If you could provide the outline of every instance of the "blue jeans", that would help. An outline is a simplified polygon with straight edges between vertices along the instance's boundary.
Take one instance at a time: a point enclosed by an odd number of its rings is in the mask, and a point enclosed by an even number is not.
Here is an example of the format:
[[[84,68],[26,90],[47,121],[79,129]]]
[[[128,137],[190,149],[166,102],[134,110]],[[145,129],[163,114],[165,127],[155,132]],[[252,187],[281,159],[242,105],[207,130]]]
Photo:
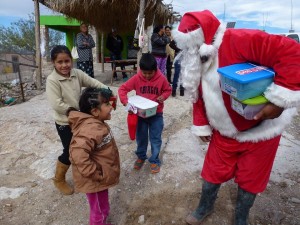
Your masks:
[[[115,60],[122,60],[122,57],[121,53],[117,54],[111,52],[110,57],[110,58],[112,61]],[[123,78],[128,76],[127,75],[125,72],[122,72]],[[125,70],[125,66],[121,66],[121,70]],[[117,73],[115,72],[113,76],[113,77],[117,77]],[[112,65],[112,70],[114,66],[113,67],[113,62]]]
[[[179,76],[181,68],[181,66],[179,60],[177,60],[174,64],[174,75],[172,85],[172,89],[175,90],[177,89]]]
[[[159,155],[162,143],[162,139],[161,137],[164,125],[163,117],[163,113],[157,113],[156,115],[148,118],[144,118],[138,117],[138,121],[136,135],[137,147],[136,154],[139,159],[146,160],[147,158],[148,137],[149,135],[151,147],[151,157],[147,160],[151,163],[160,165]]]

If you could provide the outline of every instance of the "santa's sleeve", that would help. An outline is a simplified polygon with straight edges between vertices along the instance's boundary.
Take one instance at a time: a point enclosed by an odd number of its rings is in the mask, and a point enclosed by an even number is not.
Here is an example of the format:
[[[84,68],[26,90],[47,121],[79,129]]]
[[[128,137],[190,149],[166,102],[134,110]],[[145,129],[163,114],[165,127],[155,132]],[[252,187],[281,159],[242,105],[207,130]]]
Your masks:
[[[300,44],[293,40],[279,35],[270,35],[263,32],[258,32],[251,35],[249,39],[249,45],[245,48],[238,48],[243,52],[243,56],[249,61],[273,68],[275,72],[274,82],[267,88],[264,94],[267,99],[274,104],[281,107],[286,108],[296,107],[300,105]]]
[[[204,103],[202,96],[201,85],[199,87],[199,97],[197,101],[198,102],[193,103],[193,125],[191,128],[192,133],[198,136],[207,136],[211,135],[212,130],[210,126],[206,115]]]

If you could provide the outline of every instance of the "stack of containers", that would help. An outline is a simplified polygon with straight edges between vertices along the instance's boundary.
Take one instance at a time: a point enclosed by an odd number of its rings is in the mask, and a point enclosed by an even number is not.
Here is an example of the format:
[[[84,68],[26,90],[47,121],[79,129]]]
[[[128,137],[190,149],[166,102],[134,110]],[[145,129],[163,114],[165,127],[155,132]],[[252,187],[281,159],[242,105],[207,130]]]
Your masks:
[[[262,94],[266,89],[273,81],[274,73],[273,69],[268,68],[263,66],[259,66],[251,63],[241,63],[228,66],[217,69],[220,75],[221,85],[222,92],[223,91],[231,96],[231,106],[234,110],[247,119],[251,120],[264,106],[268,101]]]

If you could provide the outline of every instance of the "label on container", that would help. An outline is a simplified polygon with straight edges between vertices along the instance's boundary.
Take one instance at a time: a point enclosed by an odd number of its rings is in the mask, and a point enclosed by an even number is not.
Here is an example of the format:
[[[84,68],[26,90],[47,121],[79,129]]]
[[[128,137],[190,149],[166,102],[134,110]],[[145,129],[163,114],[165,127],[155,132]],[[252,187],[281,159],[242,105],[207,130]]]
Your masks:
[[[239,113],[240,115],[244,115],[244,109],[243,104],[239,102],[232,98],[231,99],[231,105],[232,109]]]
[[[251,68],[245,69],[237,71],[236,70],[236,74],[241,75],[246,75],[250,73],[253,73],[258,72],[263,70],[267,70],[267,67],[259,66],[258,66],[251,64],[252,65],[255,67]]]
[[[226,83],[224,83],[224,91],[230,95],[236,97],[237,97],[237,89]]]

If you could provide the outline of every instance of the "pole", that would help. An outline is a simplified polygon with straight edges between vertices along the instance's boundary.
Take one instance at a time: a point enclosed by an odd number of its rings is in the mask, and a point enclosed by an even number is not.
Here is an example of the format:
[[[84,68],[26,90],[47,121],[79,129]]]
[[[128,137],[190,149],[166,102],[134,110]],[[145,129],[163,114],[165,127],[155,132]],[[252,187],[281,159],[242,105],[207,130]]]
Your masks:
[[[144,19],[145,4],[145,0],[140,0],[139,16],[138,19],[138,27],[140,28],[142,21],[143,17]],[[142,48],[140,48],[137,54],[137,65],[139,69],[139,62],[142,55]]]
[[[139,16],[139,22],[138,20],[139,27],[141,24],[142,20],[144,17],[145,4],[145,0],[140,0]]]
[[[20,88],[22,97],[22,101],[25,102],[25,100],[23,86],[22,78],[20,72],[20,64],[18,64],[17,67],[19,80]]]
[[[39,2],[38,0],[34,0],[35,18],[35,33],[36,51],[36,64],[38,68],[36,70],[36,81],[37,89],[40,90],[41,90],[41,80],[42,82],[41,75],[42,75],[41,68],[41,59],[40,38],[40,17]]]
[[[49,30],[48,26],[45,26],[44,32],[44,36],[45,40],[44,39],[45,45],[45,57],[47,62],[50,62],[50,55],[49,40]]]
[[[292,0],[291,1],[291,26],[290,33],[294,32],[293,27],[292,21],[293,19],[293,4]]]
[[[102,68],[102,73],[104,73],[104,62],[105,64],[104,59],[104,34],[102,31],[101,36],[101,64],[102,62],[101,66],[102,64],[101,70]]]
[[[99,38],[98,31],[95,27],[95,32],[96,46],[96,50],[95,48],[96,52],[96,55],[95,60],[96,58],[96,63],[99,63],[100,62],[99,57]]]

